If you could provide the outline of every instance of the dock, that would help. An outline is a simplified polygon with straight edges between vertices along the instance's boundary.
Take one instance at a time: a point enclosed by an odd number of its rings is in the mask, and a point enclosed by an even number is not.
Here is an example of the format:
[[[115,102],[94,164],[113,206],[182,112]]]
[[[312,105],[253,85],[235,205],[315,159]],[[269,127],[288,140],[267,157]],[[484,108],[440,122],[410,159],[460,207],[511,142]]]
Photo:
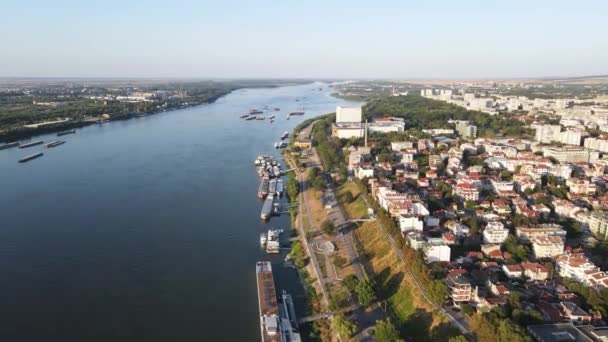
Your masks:
[[[18,160],[19,163],[24,163],[30,161],[34,159],[36,159],[44,155],[41,151],[40,153],[36,153],[31,155],[29,155]]]

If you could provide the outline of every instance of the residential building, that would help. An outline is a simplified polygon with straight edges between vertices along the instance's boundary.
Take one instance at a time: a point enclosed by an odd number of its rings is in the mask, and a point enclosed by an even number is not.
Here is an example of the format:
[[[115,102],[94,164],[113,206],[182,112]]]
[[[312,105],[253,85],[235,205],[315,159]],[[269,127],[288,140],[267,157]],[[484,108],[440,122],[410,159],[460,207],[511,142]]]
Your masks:
[[[489,222],[488,224],[482,233],[483,237],[484,243],[493,244],[500,244],[504,242],[507,238],[509,234],[509,230],[505,228],[503,224],[499,222]]]
[[[598,155],[591,152],[582,147],[558,147],[550,146],[543,149],[544,156],[548,158],[551,157],[555,159],[561,163],[570,162],[574,163],[579,162],[589,162],[592,160],[598,159]]]
[[[550,143],[559,139],[559,134],[561,131],[561,125],[536,125],[536,131],[535,140],[542,143]]]
[[[549,277],[549,273],[548,269],[544,266],[538,263],[532,262],[522,262],[521,266],[523,270],[523,275],[529,279],[533,281],[546,281]]]
[[[567,232],[563,229],[561,225],[553,224],[538,224],[540,225],[521,226],[515,228],[517,238],[522,241],[527,242],[531,242],[533,238],[538,237],[544,237],[557,236],[565,239]]]
[[[451,251],[450,247],[445,245],[433,245],[429,246],[425,249],[426,261],[427,263],[440,262],[450,262]]]
[[[458,270],[454,270],[449,273],[445,280],[450,292],[450,297],[455,304],[458,303],[469,302],[476,297],[476,289],[471,283],[469,278],[460,272],[452,272],[455,271],[460,271]]]
[[[532,246],[534,254],[536,258],[551,258],[556,257],[563,254],[564,248],[564,242],[562,238],[558,236],[547,236],[545,237],[536,237],[532,239]]]
[[[601,288],[608,287],[608,274],[604,273],[582,253],[575,253],[571,254],[567,254],[560,256],[556,259],[556,267],[560,276],[578,281],[588,286],[592,286]]]

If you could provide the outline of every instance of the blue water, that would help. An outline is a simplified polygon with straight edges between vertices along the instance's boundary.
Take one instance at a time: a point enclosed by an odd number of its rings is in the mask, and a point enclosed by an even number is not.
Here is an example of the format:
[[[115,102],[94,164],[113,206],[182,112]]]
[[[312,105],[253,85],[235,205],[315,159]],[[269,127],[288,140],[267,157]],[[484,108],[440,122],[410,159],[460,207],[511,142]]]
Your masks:
[[[0,341],[17,341],[41,339],[52,341],[259,341],[259,323],[255,276],[255,261],[272,259],[278,288],[293,292],[301,314],[303,294],[294,271],[282,268],[282,256],[269,258],[259,247],[259,233],[271,227],[289,228],[286,214],[265,224],[259,218],[261,203],[257,198],[258,179],[252,162],[258,154],[279,154],[272,146],[284,131],[291,131],[296,124],[312,116],[335,111],[336,105],[350,103],[330,96],[331,90],[324,84],[314,84],[266,89],[245,89],[236,91],[211,104],[134,119],[80,128],[76,134],[59,137],[48,135],[35,138],[43,141],[66,140],[66,144],[50,149],[39,146],[25,149],[0,150]],[[275,122],[242,120],[238,117],[252,108],[265,107],[281,107]],[[46,153],[43,157],[23,164],[17,163],[19,158],[39,151]],[[303,110],[307,115],[286,120],[287,112]]]

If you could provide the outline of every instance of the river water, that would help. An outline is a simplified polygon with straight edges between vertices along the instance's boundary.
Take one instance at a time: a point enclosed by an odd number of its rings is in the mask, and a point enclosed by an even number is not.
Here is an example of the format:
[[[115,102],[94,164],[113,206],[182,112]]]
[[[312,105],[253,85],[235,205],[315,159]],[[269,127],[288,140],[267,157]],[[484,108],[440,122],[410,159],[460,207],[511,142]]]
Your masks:
[[[86,127],[60,138],[50,134],[34,140],[67,140],[66,144],[50,149],[40,147],[0,150],[0,341],[46,340],[57,341],[259,341],[259,322],[255,275],[255,261],[270,259],[273,263],[276,286],[294,294],[298,311],[302,315],[304,295],[294,271],[282,267],[282,255],[269,258],[259,247],[259,233],[271,227],[289,228],[287,214],[263,224],[259,218],[261,203],[256,197],[258,182],[252,161],[260,154],[279,154],[272,146],[284,130],[291,132],[296,124],[314,115],[333,112],[337,105],[354,104],[330,96],[331,91],[325,83],[265,89],[242,89],[225,96],[214,103],[130,120]],[[265,106],[282,108],[275,122],[241,120],[239,116],[251,109]],[[43,157],[23,164],[17,163],[18,158],[39,151],[46,153]],[[307,115],[286,120],[287,112],[303,110]]]

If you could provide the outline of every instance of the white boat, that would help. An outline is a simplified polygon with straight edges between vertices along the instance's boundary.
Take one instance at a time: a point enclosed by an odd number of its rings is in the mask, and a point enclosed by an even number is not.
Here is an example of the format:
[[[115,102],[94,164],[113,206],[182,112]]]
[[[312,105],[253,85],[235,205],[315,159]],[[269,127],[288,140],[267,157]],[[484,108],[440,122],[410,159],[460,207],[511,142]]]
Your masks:
[[[280,143],[276,142],[274,144],[275,149],[278,149],[280,145],[278,144]]]
[[[280,248],[279,235],[284,231],[281,229],[269,229],[267,233],[266,252],[270,254],[275,254],[280,252]]]
[[[267,239],[266,233],[263,233],[263,231],[260,235],[260,243],[263,248],[266,245]]]

